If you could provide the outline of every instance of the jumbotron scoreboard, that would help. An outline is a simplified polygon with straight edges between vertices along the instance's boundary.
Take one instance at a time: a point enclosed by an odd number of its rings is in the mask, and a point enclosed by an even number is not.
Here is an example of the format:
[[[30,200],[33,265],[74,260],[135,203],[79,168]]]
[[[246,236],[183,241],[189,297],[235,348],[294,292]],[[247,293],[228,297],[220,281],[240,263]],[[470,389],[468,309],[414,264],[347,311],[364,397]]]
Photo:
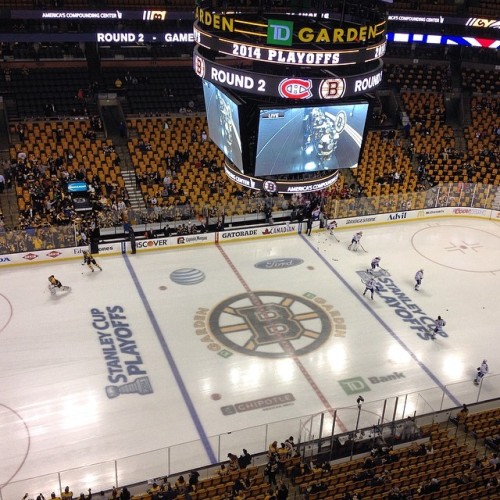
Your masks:
[[[227,157],[226,172],[232,180],[250,188],[281,192],[303,192],[323,189],[337,180],[338,169],[357,167],[364,135],[368,106],[365,94],[374,90],[382,81],[382,58],[386,49],[386,16],[381,10],[361,0],[357,7],[336,11],[326,8],[300,13],[274,9],[269,14],[258,7],[241,11],[218,11],[198,5],[195,10],[193,68],[203,82],[210,136]],[[296,179],[308,173],[316,174],[295,182],[288,180],[292,176]]]

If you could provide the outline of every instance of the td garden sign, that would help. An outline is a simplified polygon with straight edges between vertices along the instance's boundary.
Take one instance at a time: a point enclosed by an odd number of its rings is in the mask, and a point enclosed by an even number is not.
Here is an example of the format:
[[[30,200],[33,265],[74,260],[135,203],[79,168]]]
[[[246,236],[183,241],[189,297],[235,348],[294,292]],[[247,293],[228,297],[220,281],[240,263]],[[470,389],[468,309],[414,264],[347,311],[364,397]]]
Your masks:
[[[221,32],[234,35],[229,38],[236,38],[240,36],[244,36],[260,43],[265,43],[269,45],[290,46],[296,44],[352,44],[356,45],[379,41],[383,39],[386,29],[386,22],[383,18],[374,22],[361,25],[357,22],[340,22],[333,19],[322,19],[320,25],[308,17],[288,19],[269,18],[263,20],[259,17],[246,14],[236,14],[232,16],[227,14],[215,13],[197,6],[195,13],[195,18],[201,26],[216,32]]]
[[[337,168],[348,168],[355,163],[363,137],[365,120],[368,109],[366,93],[372,92],[380,85],[383,75],[383,58],[386,48],[386,15],[365,0],[361,0],[341,14],[331,2],[315,2],[315,8],[295,8],[293,12],[286,12],[270,3],[262,10],[262,2],[248,6],[241,10],[213,9],[199,6],[195,9],[193,63],[194,72],[204,81],[205,101],[215,94],[224,102],[224,113],[216,106],[207,106],[210,136],[222,151],[232,152],[227,143],[227,138],[234,134],[219,134],[218,129],[221,114],[228,115],[231,123],[239,124],[238,135],[242,145],[232,167],[230,154],[226,162],[225,171],[230,180],[248,188],[281,193],[319,191],[334,183],[338,175]],[[336,146],[335,131],[332,126],[314,119],[304,118],[304,123],[293,130],[295,141],[273,143],[271,153],[262,161],[257,159],[261,131],[266,129],[265,121],[260,114],[261,110],[269,108],[270,104],[294,112],[301,109],[312,117],[326,107],[343,106],[354,111],[360,103],[364,114],[363,123],[353,136],[351,147],[343,149],[350,154],[341,161],[323,162]],[[284,154],[286,147],[296,148],[291,142],[310,144],[296,149],[291,157]],[[313,170],[320,165],[313,178],[301,176],[304,172]],[[298,172],[299,178],[290,183],[288,174]],[[281,164],[277,175],[270,166],[273,162]],[[269,144],[274,141],[266,137]]]

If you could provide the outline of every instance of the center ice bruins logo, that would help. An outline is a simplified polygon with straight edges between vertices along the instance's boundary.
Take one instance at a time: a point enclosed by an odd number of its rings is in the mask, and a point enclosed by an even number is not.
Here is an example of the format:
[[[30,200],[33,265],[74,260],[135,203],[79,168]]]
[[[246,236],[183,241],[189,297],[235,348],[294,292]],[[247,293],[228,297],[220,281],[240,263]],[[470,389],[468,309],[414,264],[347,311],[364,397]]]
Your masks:
[[[303,297],[281,292],[258,291],[240,294],[226,299],[214,308],[209,317],[209,324],[211,332],[219,342],[228,348],[244,354],[270,358],[279,358],[304,355],[318,348],[328,339],[333,327],[329,315],[313,301]]]

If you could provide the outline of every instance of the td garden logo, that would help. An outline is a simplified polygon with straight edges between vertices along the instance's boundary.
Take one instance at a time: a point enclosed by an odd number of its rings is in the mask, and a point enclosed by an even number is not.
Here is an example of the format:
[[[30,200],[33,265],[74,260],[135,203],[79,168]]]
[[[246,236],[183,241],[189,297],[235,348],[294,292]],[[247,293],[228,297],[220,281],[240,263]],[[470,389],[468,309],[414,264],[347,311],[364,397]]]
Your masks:
[[[293,33],[293,22],[291,21],[268,19],[267,39],[267,43],[271,45],[290,46],[292,45]]]
[[[268,358],[281,358],[305,355],[319,348],[329,339],[330,335],[345,337],[345,321],[337,310],[325,300],[312,293],[306,293],[301,296],[283,292],[265,291],[252,291],[230,297],[224,300],[211,310],[199,307],[195,320],[195,331],[210,350],[216,351],[223,357],[229,357],[235,352],[247,355]]]

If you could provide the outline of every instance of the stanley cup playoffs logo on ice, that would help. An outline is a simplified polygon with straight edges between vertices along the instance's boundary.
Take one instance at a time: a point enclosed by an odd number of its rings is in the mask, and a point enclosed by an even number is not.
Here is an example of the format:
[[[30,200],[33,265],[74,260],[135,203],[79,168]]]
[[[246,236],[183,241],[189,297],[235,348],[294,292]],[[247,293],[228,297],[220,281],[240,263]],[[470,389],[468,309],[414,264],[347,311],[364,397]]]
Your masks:
[[[133,333],[122,306],[115,305],[107,307],[101,310],[96,308],[91,308],[92,327],[97,335],[107,370],[107,379],[110,384],[104,388],[108,398],[112,399],[124,394],[131,394],[148,395],[154,392],[144,365],[143,360],[136,342],[133,338]]]
[[[153,391],[151,384],[148,377],[140,377],[131,382],[127,383],[120,386],[112,385],[106,387],[106,392],[107,396],[111,399],[116,397],[122,394],[126,394],[135,393],[143,395],[152,393]]]

